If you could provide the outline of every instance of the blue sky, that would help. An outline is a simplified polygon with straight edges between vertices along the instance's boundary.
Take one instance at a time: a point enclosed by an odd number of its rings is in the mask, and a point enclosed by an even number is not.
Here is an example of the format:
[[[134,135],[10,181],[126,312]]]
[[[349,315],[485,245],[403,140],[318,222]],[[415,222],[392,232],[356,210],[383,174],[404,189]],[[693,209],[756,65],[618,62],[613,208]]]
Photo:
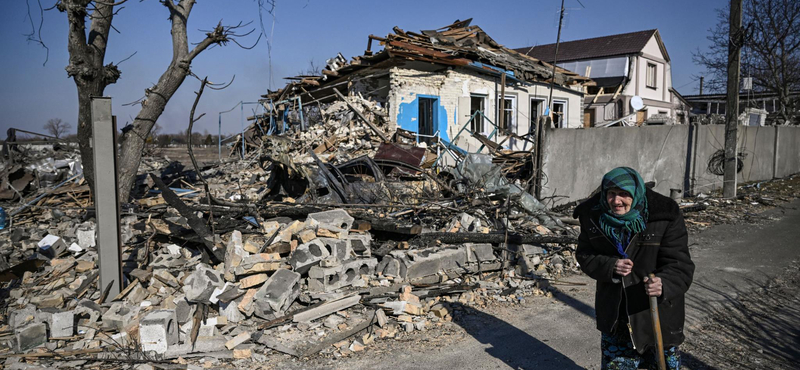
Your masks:
[[[469,17],[499,43],[511,48],[556,42],[559,0],[495,1],[365,1],[277,0],[274,27],[271,15],[264,13],[267,34],[272,30],[272,89],[283,86],[283,77],[293,76],[308,68],[311,59],[319,66],[339,52],[347,58],[364,53],[369,33],[385,37],[395,25],[405,30],[434,29]],[[50,49],[49,59],[44,67],[45,50],[37,44],[28,42],[24,34],[30,31],[25,0],[13,0],[0,13],[3,57],[0,66],[4,85],[0,92],[0,138],[4,139],[8,126],[40,132],[49,118],[60,118],[76,127],[77,97],[74,82],[67,77],[64,67],[68,64],[66,15],[55,10],[45,12],[41,38]],[[672,61],[673,85],[682,94],[697,93],[698,84],[693,77],[703,71],[692,63],[692,51],[708,47],[708,30],[716,21],[715,9],[725,5],[725,0],[683,1],[644,0],[636,1],[586,0],[566,0],[567,16],[561,39],[566,41],[655,28],[659,29]],[[136,52],[132,58],[120,64],[122,78],[105,90],[113,99],[113,110],[121,127],[138,113],[138,106],[123,106],[142,97],[145,89],[155,83],[171,59],[171,42],[166,9],[156,0],[130,0],[113,20],[119,33],[112,31],[105,61],[116,63]],[[254,101],[270,87],[270,73],[267,43],[262,40],[254,50],[243,50],[232,44],[207,50],[195,59],[191,69],[199,76],[208,76],[212,82],[225,82],[236,76],[233,86],[221,91],[206,90],[197,111],[207,113],[195,126],[195,131],[217,132],[218,112],[230,109],[240,101]],[[255,0],[206,0],[197,2],[189,19],[189,42],[198,42],[204,37],[200,29],[210,29],[221,20],[225,25],[251,21],[258,28],[258,12]],[[158,120],[165,132],[176,132],[188,127],[188,116],[199,82],[188,77]],[[240,124],[239,109],[223,116],[223,133],[238,131]],[[37,27],[40,19],[37,0],[30,0],[33,18]],[[241,40],[245,45],[254,43],[256,35]],[[46,9],[56,0],[40,0]]]

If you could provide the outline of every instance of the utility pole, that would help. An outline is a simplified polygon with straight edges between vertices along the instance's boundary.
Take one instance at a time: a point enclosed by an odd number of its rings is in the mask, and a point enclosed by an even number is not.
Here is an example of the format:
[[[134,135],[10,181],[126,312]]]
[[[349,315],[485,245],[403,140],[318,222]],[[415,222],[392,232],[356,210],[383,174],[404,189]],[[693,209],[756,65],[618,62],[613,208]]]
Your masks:
[[[740,66],[740,51],[743,40],[741,31],[742,15],[742,0],[731,0],[730,5],[729,32],[728,59],[728,70],[727,93],[724,162],[723,197],[728,198],[736,198],[737,184],[737,145],[738,111]]]
[[[702,75],[699,79],[699,95],[703,95],[704,78]]]
[[[562,0],[561,4],[558,29],[557,38],[553,63],[552,77],[551,79],[549,96],[548,103],[547,115],[551,115],[553,105],[552,100],[554,84],[555,84],[556,68],[558,52],[560,41],[560,36],[562,27],[564,12],[565,11],[564,4],[564,0]],[[564,124],[563,120],[561,124]]]

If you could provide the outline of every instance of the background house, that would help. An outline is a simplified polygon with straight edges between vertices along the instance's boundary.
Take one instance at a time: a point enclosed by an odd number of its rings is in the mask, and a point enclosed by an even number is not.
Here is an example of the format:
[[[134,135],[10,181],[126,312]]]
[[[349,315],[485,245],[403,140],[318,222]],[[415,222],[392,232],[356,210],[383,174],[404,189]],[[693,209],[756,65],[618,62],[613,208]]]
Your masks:
[[[771,92],[745,91],[739,94],[739,112],[741,124],[756,126],[771,125],[781,121],[780,114],[782,109],[789,109],[783,107],[777,95]],[[700,123],[725,123],[727,93],[712,93],[710,94],[687,95],[683,96],[691,106],[692,121]],[[788,97],[796,102],[800,102],[800,90],[788,91]]]
[[[629,103],[632,96],[640,96],[647,108],[637,113],[636,120],[637,124],[664,124],[685,123],[686,115],[680,116],[684,109],[675,109],[683,103],[672,88],[670,57],[657,29],[559,43],[557,66],[590,78],[596,82],[596,86],[587,86],[583,110],[584,126],[589,127],[599,123],[612,121],[633,113]],[[514,49],[519,52],[549,63],[553,63],[555,52],[555,43]]]

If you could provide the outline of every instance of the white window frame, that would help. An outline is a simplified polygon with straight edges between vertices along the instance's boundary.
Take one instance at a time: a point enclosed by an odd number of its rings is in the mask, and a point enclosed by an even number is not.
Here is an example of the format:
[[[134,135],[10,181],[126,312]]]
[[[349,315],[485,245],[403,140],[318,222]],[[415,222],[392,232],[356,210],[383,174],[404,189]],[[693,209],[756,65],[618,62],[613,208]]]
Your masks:
[[[474,113],[472,110],[472,98],[478,98],[482,99],[483,103],[483,108],[482,113],[486,116],[487,95],[483,94],[478,94],[474,93],[470,95],[470,107],[469,105],[470,113],[470,117]],[[480,130],[478,131],[473,130],[472,126],[475,122],[471,122],[470,130],[477,133],[484,134],[484,136],[487,132],[487,123],[484,117],[480,117],[481,123]]]
[[[569,109],[568,100],[564,99],[555,99],[554,97],[553,102],[553,113],[555,116],[555,109],[554,109],[556,104],[563,104],[564,109],[563,110],[562,120],[560,126],[561,128],[568,127],[568,113]]]
[[[656,63],[648,62],[646,64],[646,88],[657,89],[657,82],[658,78],[657,77],[658,66]],[[651,72],[652,69],[652,74]]]
[[[503,106],[504,110],[501,114],[505,114],[505,112],[510,112],[511,122],[505,122],[506,126],[508,130],[514,133],[518,133],[516,131],[517,127],[516,123],[517,95],[512,95],[506,94],[504,96],[504,100],[511,100],[511,105],[510,109],[507,105]],[[499,115],[497,120],[498,121],[494,123],[499,127]],[[499,109],[500,100],[499,98],[497,102]]]

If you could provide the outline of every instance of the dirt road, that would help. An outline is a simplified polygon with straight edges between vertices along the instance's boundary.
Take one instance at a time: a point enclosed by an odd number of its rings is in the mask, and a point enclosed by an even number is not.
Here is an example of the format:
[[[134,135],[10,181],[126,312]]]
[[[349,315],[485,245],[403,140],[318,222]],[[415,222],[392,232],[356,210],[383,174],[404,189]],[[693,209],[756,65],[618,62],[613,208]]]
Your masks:
[[[684,355],[686,369],[731,368],[723,359],[731,357],[742,368],[783,368],[781,364],[799,360],[797,349],[800,315],[797,310],[789,310],[785,305],[797,305],[797,284],[800,279],[786,276],[786,271],[800,255],[800,200],[796,200],[761,214],[756,221],[743,224],[715,226],[690,237],[690,248],[697,266],[694,284],[688,293],[687,351]],[[502,304],[480,311],[465,307],[453,323],[432,331],[411,333],[396,340],[381,340],[364,351],[345,358],[317,358],[301,361],[285,358],[273,367],[284,369],[509,369],[599,369],[599,332],[594,329],[594,282],[585,276],[574,276],[567,279],[576,285],[553,285],[559,290],[552,298],[533,297],[520,304]],[[773,289],[772,300],[763,300],[760,306],[749,305],[764,317],[752,323],[762,329],[751,333],[736,329],[736,318],[748,319],[749,311],[739,298],[755,302],[764,295],[762,286],[779,276],[785,284]],[[741,334],[740,343],[748,343],[747,356],[718,356],[719,351],[734,350],[736,343],[731,343],[732,333]],[[773,327],[782,325],[791,329],[781,330]],[[737,323],[746,328],[749,323]]]

